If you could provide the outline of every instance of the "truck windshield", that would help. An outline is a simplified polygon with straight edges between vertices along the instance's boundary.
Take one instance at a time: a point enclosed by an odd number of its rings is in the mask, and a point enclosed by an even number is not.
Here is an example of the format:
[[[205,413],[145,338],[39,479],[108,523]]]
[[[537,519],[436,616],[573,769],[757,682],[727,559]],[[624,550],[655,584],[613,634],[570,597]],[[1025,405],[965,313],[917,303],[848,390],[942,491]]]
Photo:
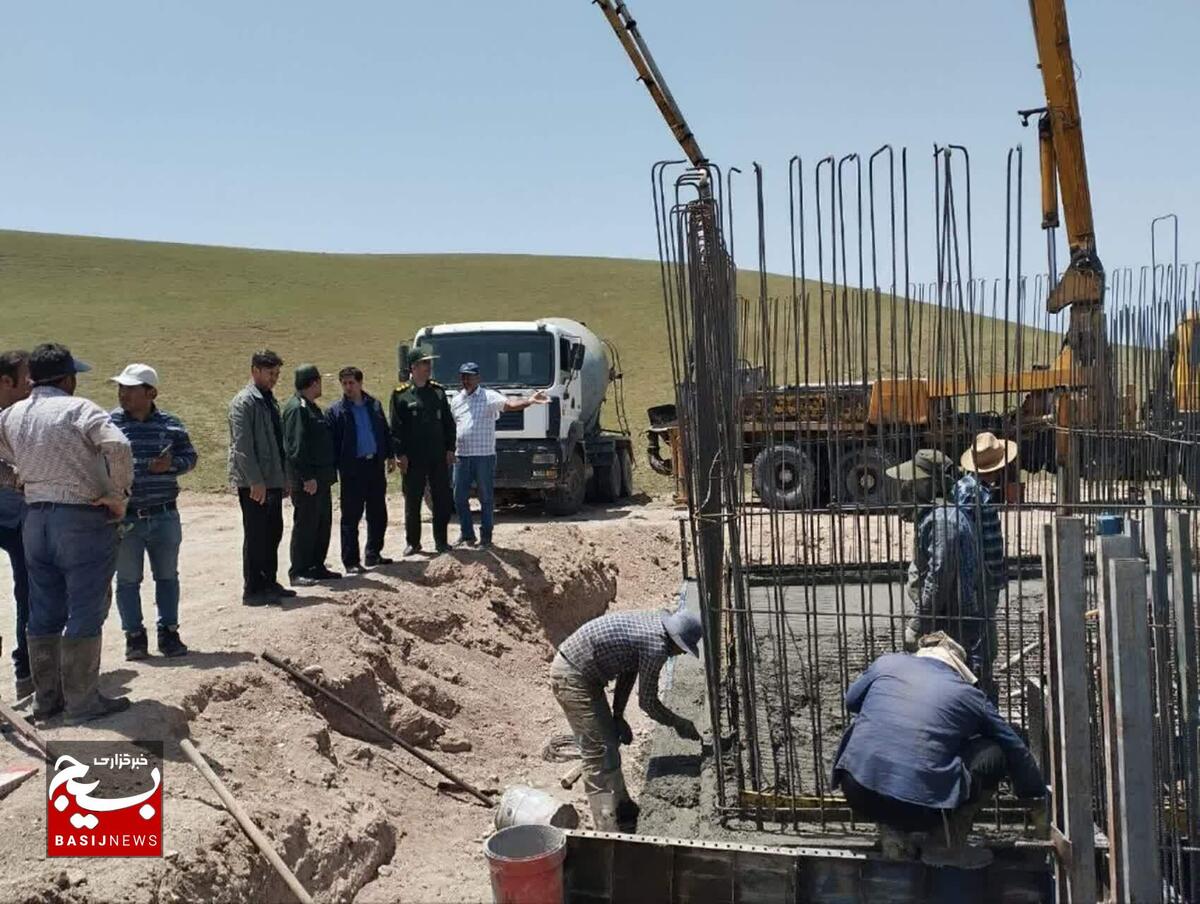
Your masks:
[[[486,385],[547,387],[554,383],[555,367],[555,343],[550,333],[493,331],[470,333],[448,333],[423,336],[420,344],[430,346],[438,357],[433,362],[433,378],[450,387],[458,385],[460,364],[473,362],[479,365],[482,384]]]

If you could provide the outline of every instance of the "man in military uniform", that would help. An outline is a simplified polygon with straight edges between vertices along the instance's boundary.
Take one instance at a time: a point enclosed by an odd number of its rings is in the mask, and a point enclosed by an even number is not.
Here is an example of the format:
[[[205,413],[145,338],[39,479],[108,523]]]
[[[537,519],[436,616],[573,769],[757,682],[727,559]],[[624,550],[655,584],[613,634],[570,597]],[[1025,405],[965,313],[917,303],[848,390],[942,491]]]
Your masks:
[[[305,364],[295,370],[295,393],[282,410],[282,428],[286,467],[294,513],[290,551],[291,555],[290,580],[294,586],[312,586],[320,581],[341,578],[341,574],[327,568],[325,563],[331,535],[332,519],[331,487],[337,480],[336,460],[332,433],[316,400],[322,395],[322,382],[319,370],[315,365]]]
[[[409,380],[397,386],[390,399],[390,426],[397,465],[402,474],[405,499],[406,556],[421,551],[421,507],[427,484],[432,496],[434,541],[438,552],[448,551],[447,528],[453,506],[450,485],[450,468],[454,461],[456,428],[444,387],[431,379],[433,354],[429,348],[417,347],[408,354]]]

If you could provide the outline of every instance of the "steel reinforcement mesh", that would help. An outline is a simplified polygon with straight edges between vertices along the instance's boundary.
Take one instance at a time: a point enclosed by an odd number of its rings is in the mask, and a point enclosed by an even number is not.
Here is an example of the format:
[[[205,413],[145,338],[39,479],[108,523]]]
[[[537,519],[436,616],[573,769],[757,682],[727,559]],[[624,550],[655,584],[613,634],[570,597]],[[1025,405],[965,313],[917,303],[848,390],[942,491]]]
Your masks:
[[[994,615],[993,689],[999,707],[1041,756],[1042,732],[1028,698],[1044,675],[1042,533],[1054,514],[1076,514],[1086,519],[1090,545],[1101,516],[1115,516],[1140,540],[1167,513],[1194,511],[1200,479],[1200,329],[1195,333],[1200,267],[1154,259],[1148,267],[1109,270],[1094,303],[1051,313],[1047,305],[1060,281],[1053,230],[1033,261],[1023,242],[1023,164],[1019,147],[1006,155],[999,278],[974,273],[970,158],[962,147],[935,148],[929,173],[934,209],[932,237],[910,241],[910,155],[886,146],[869,155],[789,162],[787,206],[790,259],[786,276],[769,275],[764,170],[745,174],[757,227],[757,269],[738,272],[733,256],[735,171],[658,164],[652,178],[679,432],[673,455],[686,487],[711,656],[707,657],[710,716],[725,744],[716,762],[720,816],[806,832],[851,833],[861,830],[829,783],[834,756],[847,719],[844,690],[875,656],[903,648],[905,622],[915,614],[905,582],[921,509],[887,474],[919,449],[937,449],[956,462],[981,431],[1015,443],[1020,456],[1002,484],[1001,518],[1008,572]],[[1179,638],[1168,602],[1153,605],[1147,665],[1155,674],[1155,780],[1161,792],[1159,830],[1165,877],[1182,883],[1200,807],[1189,806],[1197,781],[1194,701],[1180,700],[1179,670],[1197,638]],[[1093,657],[1093,745],[1094,780],[1096,825],[1105,826],[1105,788]],[[992,828],[1001,833],[1022,832],[1029,823],[1002,795],[992,807]],[[970,613],[949,613],[951,634],[969,627]],[[1089,567],[1090,610],[1095,608],[1096,576]],[[1196,546],[1194,516],[1186,533]]]

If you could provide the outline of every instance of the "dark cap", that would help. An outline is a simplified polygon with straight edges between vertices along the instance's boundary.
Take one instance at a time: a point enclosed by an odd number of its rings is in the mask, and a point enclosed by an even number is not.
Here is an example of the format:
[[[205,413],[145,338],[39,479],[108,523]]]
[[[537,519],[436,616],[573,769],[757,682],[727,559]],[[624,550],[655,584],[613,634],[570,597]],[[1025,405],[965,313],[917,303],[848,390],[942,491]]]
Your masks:
[[[407,361],[409,367],[426,360],[432,360],[438,357],[428,346],[419,346],[410,350],[408,354]]]
[[[44,343],[34,348],[29,357],[29,379],[35,385],[44,385],[52,383],[71,375],[91,371],[91,366],[84,362],[74,358],[66,346],[56,343]]]
[[[304,390],[322,377],[317,366],[312,364],[302,364],[295,369],[295,386],[297,390]]]
[[[474,375],[478,376],[480,372],[479,365],[474,362],[466,362],[461,365],[459,369],[459,375]]]

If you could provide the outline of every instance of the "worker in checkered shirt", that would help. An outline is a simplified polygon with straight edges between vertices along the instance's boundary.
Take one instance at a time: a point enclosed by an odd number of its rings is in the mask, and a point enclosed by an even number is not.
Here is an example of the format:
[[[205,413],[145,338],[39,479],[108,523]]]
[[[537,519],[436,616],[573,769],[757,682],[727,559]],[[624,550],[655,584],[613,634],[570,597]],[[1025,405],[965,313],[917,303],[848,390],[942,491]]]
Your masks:
[[[628,795],[623,777],[619,747],[632,742],[632,731],[623,714],[636,679],[639,705],[654,721],[674,729],[683,739],[700,740],[696,725],[668,709],[658,698],[659,674],[669,658],[685,652],[698,657],[703,630],[698,616],[686,611],[654,611],[607,614],[585,623],[561,644],[550,670],[552,690],[580,746],[585,787],[596,831],[635,831],[638,808]],[[611,709],[604,690],[608,682],[615,680]]]

